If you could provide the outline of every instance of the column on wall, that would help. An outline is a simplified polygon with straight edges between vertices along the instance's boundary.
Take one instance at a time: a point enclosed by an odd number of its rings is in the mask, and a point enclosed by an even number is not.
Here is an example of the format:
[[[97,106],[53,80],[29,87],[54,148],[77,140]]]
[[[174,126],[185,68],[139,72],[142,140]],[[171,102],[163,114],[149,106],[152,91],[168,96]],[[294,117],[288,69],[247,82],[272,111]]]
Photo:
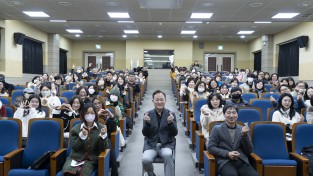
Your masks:
[[[268,72],[271,73],[276,73],[277,71],[277,67],[274,67],[273,51],[274,49],[274,39],[273,35],[263,35],[262,38],[262,59],[261,63],[262,67],[261,66],[262,71]]]
[[[59,73],[59,51],[60,35],[58,34],[48,34],[48,58],[47,65],[44,65],[44,72],[46,72],[50,74],[55,73]]]

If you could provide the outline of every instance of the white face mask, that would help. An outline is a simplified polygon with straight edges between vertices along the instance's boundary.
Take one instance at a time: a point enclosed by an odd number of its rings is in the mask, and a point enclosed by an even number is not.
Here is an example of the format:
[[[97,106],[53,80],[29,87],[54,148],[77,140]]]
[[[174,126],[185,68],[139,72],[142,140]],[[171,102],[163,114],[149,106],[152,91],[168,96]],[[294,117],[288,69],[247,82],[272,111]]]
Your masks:
[[[2,102],[0,100],[0,109],[2,106]]]
[[[112,102],[116,102],[118,100],[118,96],[114,95],[110,95],[110,99]]]
[[[95,90],[91,88],[88,89],[89,94],[94,94],[95,92]]]
[[[247,81],[249,82],[253,82],[253,78],[248,78]]]
[[[100,85],[104,85],[104,81],[102,80],[101,80],[97,83]]]
[[[198,88],[198,92],[204,92],[205,88]]]
[[[24,97],[25,97],[27,101],[30,96],[30,94],[26,93],[24,93]],[[1,107],[1,106],[0,105],[0,107]]]
[[[233,76],[231,75],[227,77],[230,79],[233,79]]]
[[[77,70],[77,73],[81,73],[83,71],[81,70]]]
[[[95,119],[95,114],[86,114],[85,116],[85,120],[90,123],[91,121],[92,123]]]
[[[115,76],[113,76],[112,80],[113,78],[113,81],[116,81],[117,77]]]
[[[42,96],[46,97],[51,95],[51,91],[47,90],[48,91],[41,91]]]

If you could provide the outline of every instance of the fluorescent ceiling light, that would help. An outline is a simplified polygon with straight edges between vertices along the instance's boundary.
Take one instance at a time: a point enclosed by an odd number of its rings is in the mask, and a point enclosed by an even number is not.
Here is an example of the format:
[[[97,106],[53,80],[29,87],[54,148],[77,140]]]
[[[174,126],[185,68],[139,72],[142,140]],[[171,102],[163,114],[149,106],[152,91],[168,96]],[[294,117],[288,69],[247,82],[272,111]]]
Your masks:
[[[66,20],[50,20],[50,22],[60,23],[64,23],[68,21]]]
[[[254,31],[240,31],[236,34],[250,34],[254,33]]]
[[[127,35],[122,35],[123,38],[127,38]]]
[[[24,13],[31,17],[51,17],[49,15],[41,11],[23,11],[23,13]]]
[[[195,39],[199,37],[196,35],[194,35],[193,38],[195,38]]]
[[[272,17],[273,18],[278,18],[287,19],[292,18],[300,14],[298,13],[279,13]]]
[[[197,24],[201,24],[203,22],[201,21],[186,21],[186,23]]]
[[[161,38],[162,38],[162,35],[159,35],[156,37]]]
[[[181,34],[195,34],[197,32],[195,31],[181,31]]]
[[[67,29],[66,31],[70,33],[83,33],[83,31],[79,29]]]
[[[111,18],[130,18],[128,13],[124,13],[112,12],[108,12],[108,14],[110,17]]]
[[[144,53],[148,53],[148,51],[144,50]]]
[[[140,32],[137,30],[124,30],[124,33],[127,34],[138,34]]]
[[[212,13],[192,13],[190,18],[198,18],[196,19],[202,18],[207,19],[212,18],[210,17],[214,14]]]
[[[134,23],[134,21],[116,21],[119,23]]]
[[[265,23],[263,24],[269,23],[273,23],[269,21],[256,21],[253,23]]]
[[[80,34],[76,34],[75,37],[80,37]]]

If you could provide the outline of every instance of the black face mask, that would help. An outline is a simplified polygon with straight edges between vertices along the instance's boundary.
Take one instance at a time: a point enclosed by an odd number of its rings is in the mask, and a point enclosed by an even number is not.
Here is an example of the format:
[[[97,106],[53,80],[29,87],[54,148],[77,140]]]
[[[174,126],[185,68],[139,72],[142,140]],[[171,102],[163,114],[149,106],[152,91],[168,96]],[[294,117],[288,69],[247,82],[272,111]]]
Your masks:
[[[241,98],[241,94],[236,94],[232,95],[232,98],[237,100]]]

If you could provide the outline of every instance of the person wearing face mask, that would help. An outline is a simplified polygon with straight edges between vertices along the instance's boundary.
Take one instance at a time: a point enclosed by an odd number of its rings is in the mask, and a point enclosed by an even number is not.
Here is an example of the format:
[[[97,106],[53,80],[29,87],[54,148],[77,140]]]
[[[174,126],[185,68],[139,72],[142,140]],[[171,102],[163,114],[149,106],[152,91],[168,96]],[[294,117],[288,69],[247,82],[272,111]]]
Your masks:
[[[89,175],[97,168],[98,162],[98,158],[99,154],[109,148],[109,143],[107,135],[107,128],[102,124],[98,122],[98,114],[92,104],[86,104],[81,111],[80,116],[81,122],[73,127],[70,131],[70,137],[72,141],[72,147],[70,155],[67,158],[62,170],[62,174],[66,176],[85,175]],[[77,166],[77,163],[82,163],[82,164]]]
[[[211,94],[207,91],[205,82],[201,81],[199,81],[196,85],[194,91],[191,95],[190,98],[191,102],[193,102],[195,98],[202,99],[207,99],[207,97]],[[191,109],[193,109],[192,107]]]
[[[59,98],[58,97],[53,95],[51,89],[50,85],[48,84],[42,84],[40,88],[41,105],[42,104],[43,106],[47,106],[49,107],[50,115],[50,119],[52,116],[52,114],[54,114],[56,110],[57,107],[61,106],[61,102]]]
[[[91,99],[92,99],[98,95],[99,94],[99,90],[97,85],[95,84],[91,84],[93,85],[89,85],[88,88],[88,94],[90,98]]]
[[[82,78],[82,74],[84,71],[84,70],[81,66],[77,66],[77,68],[74,63],[71,70],[71,74],[74,75],[74,74],[77,75],[77,79],[74,80],[76,81],[80,81]],[[76,72],[75,70],[76,68]]]
[[[234,77],[232,73],[228,73],[230,74],[226,77],[225,82],[225,83],[230,84],[230,82]]]
[[[19,106],[15,112],[13,118],[16,118],[21,120],[22,122],[22,147],[25,147],[26,145],[27,138],[28,134],[28,123],[30,119],[35,118],[44,118],[46,115],[44,111],[42,109],[41,101],[39,96],[35,94],[31,95],[30,94],[29,98],[24,101],[20,102],[20,104]]]
[[[6,108],[4,104],[3,104],[1,100],[0,101],[0,118],[3,117],[7,117]]]
[[[17,109],[18,108],[21,102],[25,102],[30,96],[31,95],[35,94],[33,89],[31,88],[26,88],[23,90],[23,94],[22,96],[18,96],[15,100],[14,105]]]
[[[247,77],[247,81],[239,86],[242,90],[244,94],[245,93],[251,92],[252,88],[253,90],[254,84],[254,75],[252,74],[248,74]]]
[[[242,90],[238,87],[233,87],[231,90],[231,98],[230,100],[226,100],[226,106],[230,106],[243,107],[250,107],[249,103],[247,101],[243,100],[241,96],[242,92]]]
[[[90,80],[90,79],[89,75],[87,71],[84,71],[82,74],[81,80],[85,80],[83,81],[89,82]]]

